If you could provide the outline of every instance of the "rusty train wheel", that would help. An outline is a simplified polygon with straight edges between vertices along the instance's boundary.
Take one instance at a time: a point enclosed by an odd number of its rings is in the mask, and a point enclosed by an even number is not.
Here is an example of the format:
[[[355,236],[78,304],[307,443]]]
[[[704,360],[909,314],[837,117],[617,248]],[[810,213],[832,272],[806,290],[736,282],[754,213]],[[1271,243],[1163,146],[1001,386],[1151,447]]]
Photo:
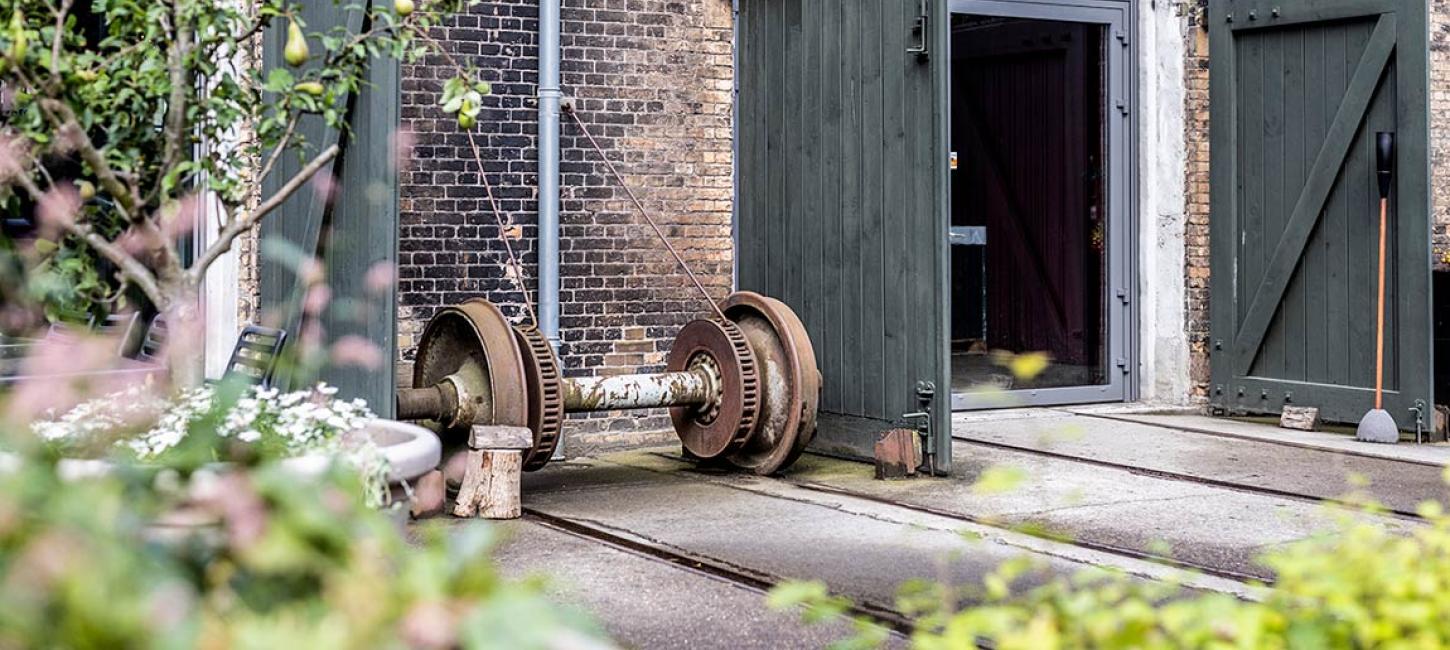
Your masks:
[[[429,322],[420,341],[415,359],[413,385],[416,389],[430,387],[452,376],[462,377],[468,402],[464,411],[473,413],[472,421],[443,423],[445,428],[462,429],[465,441],[469,425],[479,423],[518,426],[528,426],[527,405],[521,397],[526,391],[524,359],[512,327],[494,304],[482,299],[471,299],[461,304],[441,310]]]
[[[523,471],[534,471],[542,468],[548,463],[555,452],[565,419],[562,379],[557,358],[547,338],[534,326],[514,329],[516,338],[523,355],[526,386],[527,390],[528,426],[533,433],[533,446],[524,454]]]
[[[713,408],[675,407],[671,409],[673,423],[685,449],[695,456],[707,460],[721,457],[738,449],[749,439],[756,427],[759,401],[759,384],[755,357],[743,332],[732,323],[715,320],[696,320],[688,324],[680,331],[673,344],[666,364],[671,372],[689,371],[704,366],[719,379],[718,398]]]
[[[724,313],[745,335],[755,356],[761,385],[759,423],[756,433],[743,445],[725,458],[731,465],[763,475],[776,473],[794,462],[814,437],[822,381],[810,339],[802,323],[793,311],[781,301],[752,292],[736,292],[721,303]]]

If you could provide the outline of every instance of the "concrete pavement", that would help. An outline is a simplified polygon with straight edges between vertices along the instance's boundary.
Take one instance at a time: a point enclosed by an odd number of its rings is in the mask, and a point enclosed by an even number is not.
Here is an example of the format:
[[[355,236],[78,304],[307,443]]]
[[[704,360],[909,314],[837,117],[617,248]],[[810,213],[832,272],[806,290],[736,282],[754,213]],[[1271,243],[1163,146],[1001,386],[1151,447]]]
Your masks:
[[[710,471],[681,460],[675,447],[625,452],[561,463],[525,477],[524,505],[535,517],[511,525],[515,533],[499,554],[509,574],[549,576],[557,597],[594,613],[621,642],[631,647],[819,647],[849,632],[844,620],[822,627],[802,627],[792,616],[767,611],[762,590],[728,578],[733,573],[766,585],[789,579],[815,579],[877,612],[891,612],[899,585],[916,577],[972,584],[1007,559],[1026,556],[1037,561],[1044,577],[1108,566],[1140,579],[1183,581],[1193,589],[1222,591],[1252,599],[1262,592],[1245,579],[1273,577],[1254,560],[1268,548],[1331,532],[1349,517],[1404,532],[1422,524],[1405,517],[1368,515],[1313,501],[1343,494],[1351,472],[1363,476],[1377,498],[1405,509],[1426,498],[1444,498],[1440,472],[1421,450],[1405,460],[1256,438],[1273,432],[1237,430],[1238,436],[1197,434],[1160,419],[1137,421],[1035,409],[1018,417],[965,417],[956,422],[955,476],[887,482],[875,481],[869,465],[807,455],[783,477],[766,478]],[[983,491],[974,485],[988,468],[1009,468],[1022,482],[1008,491]],[[1153,559],[1170,558],[1210,573],[1187,573]],[[566,522],[597,534],[563,532],[549,521]],[[1202,484],[1195,477],[1243,483],[1241,488]]]

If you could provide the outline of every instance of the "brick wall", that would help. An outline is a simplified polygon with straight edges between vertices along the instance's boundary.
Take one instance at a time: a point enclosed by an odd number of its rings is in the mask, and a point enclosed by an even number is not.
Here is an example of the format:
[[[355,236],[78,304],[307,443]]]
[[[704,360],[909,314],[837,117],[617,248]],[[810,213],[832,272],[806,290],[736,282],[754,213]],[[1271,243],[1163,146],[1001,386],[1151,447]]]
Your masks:
[[[1197,404],[1207,402],[1210,378],[1209,353],[1210,327],[1209,178],[1210,158],[1209,119],[1209,47],[1205,21],[1208,0],[1178,0],[1176,6],[1184,21],[1185,55],[1185,135],[1186,161],[1185,287],[1186,331],[1190,348],[1190,399]]]
[[[1430,0],[1429,52],[1430,58],[1430,132],[1432,213],[1434,221],[1434,261],[1437,270],[1450,270],[1450,0]]]
[[[565,0],[563,11],[563,89],[575,100],[580,116],[715,296],[726,295],[731,283],[731,155],[732,21],[730,0]],[[701,309],[702,303],[567,117],[562,136],[561,277],[561,358],[570,376],[659,370],[675,331]],[[497,302],[513,317],[522,313],[521,295],[505,275],[504,254],[467,137],[435,106],[441,83],[454,72],[441,56],[404,68],[402,120],[413,141],[412,157],[402,171],[399,271],[399,371],[407,378],[423,326],[437,309],[479,295]],[[532,292],[536,270],[536,0],[489,0],[438,29],[434,36],[459,60],[480,68],[493,87],[476,134],[487,174],[523,262],[525,279]],[[664,410],[570,420],[570,449],[638,442],[669,429]]]

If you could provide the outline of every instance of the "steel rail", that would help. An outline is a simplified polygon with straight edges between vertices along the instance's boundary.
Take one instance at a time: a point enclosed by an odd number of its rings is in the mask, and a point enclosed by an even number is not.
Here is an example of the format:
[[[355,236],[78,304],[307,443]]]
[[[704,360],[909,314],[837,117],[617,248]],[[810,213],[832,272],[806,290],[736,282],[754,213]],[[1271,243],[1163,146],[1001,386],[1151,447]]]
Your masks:
[[[1242,492],[1290,499],[1313,503],[1326,504],[1377,514],[1387,514],[1424,523],[1425,518],[1415,512],[1387,507],[1367,509],[1366,504],[1358,503],[1339,498],[1319,496],[1275,488],[1157,469],[1029,447],[954,435],[952,439],[957,442],[1008,451],[1120,470],[1139,475],[1176,481],[1192,483]]]
[[[910,503],[819,483],[785,480],[805,490],[864,500],[972,524],[1013,532],[1048,541],[1070,545],[1090,550],[1245,583],[1273,584],[1272,578],[1180,559],[1107,543],[1087,541],[1026,527],[1014,526],[991,518],[978,516]]]
[[[1137,549],[1099,542],[1084,541],[1070,537],[1013,525],[987,517],[981,517],[898,500],[816,482],[796,480],[788,477],[777,477],[783,482],[808,491],[863,500],[981,526],[1020,534],[1039,539],[1183,570],[1190,571],[1243,583],[1261,583],[1267,585],[1274,583],[1271,578],[1146,552]],[[687,462],[682,457],[659,452],[648,452],[655,456],[678,462]]]
[[[713,558],[686,554],[654,544],[645,543],[578,520],[545,513],[536,509],[525,507],[523,511],[525,519],[556,531],[665,563],[690,572],[710,577],[764,594],[785,581],[779,577],[730,564]],[[909,636],[915,628],[909,618],[889,607],[848,599],[852,602],[847,608],[854,616],[871,622],[897,634]]]

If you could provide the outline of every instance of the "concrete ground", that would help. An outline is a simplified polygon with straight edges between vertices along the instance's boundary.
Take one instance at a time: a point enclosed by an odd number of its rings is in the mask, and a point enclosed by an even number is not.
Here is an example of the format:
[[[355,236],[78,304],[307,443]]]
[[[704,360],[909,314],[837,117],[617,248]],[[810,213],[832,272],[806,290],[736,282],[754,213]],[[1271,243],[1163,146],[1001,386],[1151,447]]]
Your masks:
[[[1026,556],[1037,561],[1041,578],[1107,566],[1144,580],[1180,580],[1193,589],[1222,591],[1253,599],[1273,574],[1255,559],[1270,548],[1334,531],[1348,517],[1403,531],[1421,525],[1408,516],[1360,514],[1316,499],[1338,497],[1356,484],[1395,509],[1412,509],[1420,500],[1446,498],[1439,457],[1431,447],[1383,446],[1363,455],[1341,438],[1278,438],[1273,428],[1177,416],[1036,410],[957,418],[953,477],[877,482],[866,464],[807,455],[782,477],[761,478],[704,470],[680,459],[677,447],[646,449],[560,463],[524,478],[525,520],[515,523],[499,557],[510,574],[547,576],[558,598],[594,613],[621,643],[630,647],[819,647],[850,632],[845,620],[811,628],[765,607],[763,588],[788,579],[818,579],[892,625],[896,590],[908,579],[928,578],[970,585],[1007,559]],[[985,491],[975,483],[993,467],[1020,480],[1013,490]]]

